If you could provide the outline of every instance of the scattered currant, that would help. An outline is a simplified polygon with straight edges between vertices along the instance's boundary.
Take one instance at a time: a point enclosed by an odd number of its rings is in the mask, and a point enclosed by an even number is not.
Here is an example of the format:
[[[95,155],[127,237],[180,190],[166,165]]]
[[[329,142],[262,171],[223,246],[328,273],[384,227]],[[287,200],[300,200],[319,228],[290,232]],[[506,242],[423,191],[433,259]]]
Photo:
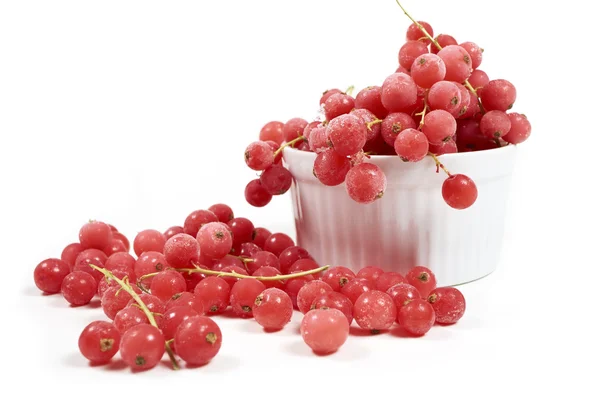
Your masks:
[[[443,324],[453,324],[460,320],[464,314],[466,306],[464,297],[460,291],[453,287],[441,287],[433,290],[429,295],[427,299],[434,309],[436,322]]]
[[[85,248],[79,243],[71,243],[64,248],[61,254],[61,260],[65,262],[70,268],[74,265],[77,257]]]
[[[82,226],[79,232],[79,239],[81,246],[85,249],[89,249],[91,248],[101,250],[108,246],[112,238],[112,231],[109,225],[103,222],[97,221],[91,221]]]
[[[232,241],[232,236],[226,224],[218,222],[212,222],[202,226],[199,231],[197,237],[201,253],[218,260],[228,254],[232,247],[233,239]]]
[[[235,315],[244,318],[248,318],[253,316],[253,311],[254,303],[258,295],[266,289],[265,285],[261,281],[254,279],[241,279],[232,286],[230,294],[230,304]]]
[[[166,302],[175,295],[186,290],[187,287],[186,282],[181,273],[173,270],[166,270],[158,273],[151,282],[150,289],[151,293],[163,301]]]
[[[178,354],[187,364],[194,365],[202,365],[207,364],[210,360],[216,356],[220,349],[222,341],[222,336],[221,331],[217,324],[210,318],[203,316],[195,316],[183,321],[178,327],[174,337],[174,346]]]
[[[436,315],[432,306],[426,300],[416,299],[407,301],[409,302],[398,310],[397,322],[405,331],[414,336],[421,336],[427,333],[435,323]]]
[[[353,319],[353,303],[349,298],[342,294],[337,292],[331,291],[332,292],[323,293],[317,296],[314,300],[311,306],[311,310],[314,309],[336,309],[342,312],[347,319],[349,324],[351,324]]]
[[[389,271],[380,275],[377,279],[375,283],[375,289],[382,292],[386,292],[389,288],[397,284],[401,283],[405,283],[407,282],[404,276],[397,272]]]
[[[398,283],[389,288],[386,292],[393,300],[398,310],[412,300],[419,299],[422,297],[420,292],[413,286],[407,283]]]
[[[34,281],[37,287],[43,292],[50,294],[60,293],[61,289],[61,286],[64,279],[70,273],[70,269],[68,263],[60,259],[54,259],[47,259],[38,264],[34,270]]]
[[[120,355],[123,360],[132,370],[137,371],[151,369],[159,363],[165,351],[165,342],[164,337],[160,330],[152,325],[144,324],[140,324],[132,327],[123,333],[119,348]]]
[[[351,280],[347,283],[341,288],[340,293],[347,297],[351,302],[351,304],[354,304],[360,295],[371,290],[374,290],[376,286],[373,281],[366,278],[361,278],[357,277]]]
[[[345,315],[337,309],[331,308],[327,309],[318,309],[310,310],[303,318],[301,324],[301,334],[304,341],[316,354],[329,354],[338,350],[346,341],[349,335],[349,324]]]
[[[383,292],[376,290],[371,290],[359,296],[354,304],[353,313],[355,319],[360,328],[369,330],[373,333],[379,333],[379,331],[389,329],[397,318],[397,309],[395,303],[389,295]]]
[[[104,321],[94,321],[85,327],[79,337],[78,343],[81,354],[86,358],[93,363],[102,364],[109,362],[118,351],[121,339],[121,335],[118,329],[111,323]]]
[[[184,233],[180,233],[173,236],[165,242],[163,253],[168,264],[174,268],[188,268],[192,266],[192,263],[196,263],[199,261],[200,253],[200,246],[195,237]]]
[[[297,303],[299,311],[305,314],[309,311],[316,297],[321,294],[333,291],[332,287],[328,284],[323,281],[319,280],[315,280],[306,283],[299,291],[297,295]]]
[[[323,282],[327,283],[334,291],[339,292],[344,286],[355,278],[355,273],[349,269],[342,266],[338,266],[328,269],[321,278]]]
[[[153,251],[162,252],[166,241],[164,236],[160,231],[150,229],[139,232],[135,238],[133,243],[134,251],[138,257],[143,253],[149,251]]]
[[[253,309],[253,315],[256,321],[264,328],[268,331],[273,331],[282,329],[291,319],[293,311],[293,307],[291,299],[283,290],[275,288],[267,288],[256,297]]]
[[[375,266],[367,266],[365,267],[360,269],[356,274],[356,278],[363,278],[369,280],[374,286],[379,276],[381,276],[384,272],[384,270],[379,267]]]
[[[184,321],[199,314],[195,309],[188,305],[184,305],[182,306],[172,307],[164,312],[164,317],[162,320],[160,328],[164,336],[165,340],[169,340],[173,338],[180,324]]]
[[[230,292],[230,286],[223,278],[216,276],[209,276],[198,283],[198,284],[194,290],[194,295],[202,302],[204,310],[206,314],[216,314],[224,312],[227,308],[229,304]]]
[[[114,327],[122,334],[130,328],[136,325],[143,324],[148,324],[149,322],[145,314],[139,307],[131,305],[124,308],[117,313],[114,318],[113,323]]]
[[[97,283],[94,277],[89,273],[81,271],[75,271],[70,273],[62,280],[61,287],[61,291],[64,298],[73,306],[81,306],[89,303],[93,298],[97,291]]]

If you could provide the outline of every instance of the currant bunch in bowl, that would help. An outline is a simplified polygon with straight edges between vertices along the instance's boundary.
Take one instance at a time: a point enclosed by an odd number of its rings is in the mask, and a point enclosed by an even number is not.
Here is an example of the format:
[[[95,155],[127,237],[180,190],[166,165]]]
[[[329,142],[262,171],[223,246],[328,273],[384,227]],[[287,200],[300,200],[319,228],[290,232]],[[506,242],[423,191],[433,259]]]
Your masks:
[[[387,184],[386,176],[378,166],[368,162],[371,155],[397,155],[403,162],[418,162],[429,156],[435,161],[437,173],[441,168],[448,176],[442,186],[442,196],[449,206],[456,209],[466,209],[476,202],[478,194],[475,182],[464,174],[452,174],[437,157],[444,154],[486,150],[524,142],[531,134],[531,125],[525,114],[510,112],[516,100],[516,87],[506,79],[490,79],[480,67],[483,57],[483,48],[470,41],[459,43],[452,35],[444,34],[434,35],[431,24],[416,21],[402,8],[406,15],[413,21],[406,33],[406,41],[398,52],[399,65],[395,72],[376,85],[367,87],[352,96],[352,90],[331,89],[324,92],[319,101],[321,113],[317,121],[309,122],[300,118],[293,118],[287,122],[271,121],[261,129],[258,141],[249,145],[244,155],[248,167],[262,172],[260,179],[250,182],[246,188],[246,198],[251,205],[261,207],[269,203],[273,195],[283,194],[290,188],[293,179],[289,171],[281,165],[281,150],[288,146],[316,153],[313,174],[323,184],[330,187],[344,184],[349,197],[358,203],[369,204],[384,196]]]

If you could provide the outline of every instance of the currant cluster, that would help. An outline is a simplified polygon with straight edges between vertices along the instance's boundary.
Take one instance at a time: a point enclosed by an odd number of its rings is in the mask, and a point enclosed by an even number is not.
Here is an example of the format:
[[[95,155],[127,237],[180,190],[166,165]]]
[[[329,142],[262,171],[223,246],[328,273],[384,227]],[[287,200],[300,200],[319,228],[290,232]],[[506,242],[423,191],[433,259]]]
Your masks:
[[[463,295],[454,288],[436,288],[435,275],[425,267],[415,267],[405,276],[369,265],[356,274],[344,267],[319,266],[306,249],[298,246],[285,233],[272,233],[244,218],[235,218],[230,206],[217,204],[208,209],[195,211],[188,215],[182,226],[173,226],[163,233],[150,229],[138,233],[133,242],[135,257],[130,254],[130,241],[114,227],[100,221],[90,221],[81,227],[78,241],[65,247],[60,258],[45,259],[34,269],[34,281],[38,288],[48,294],[60,293],[73,307],[88,304],[97,296],[109,321],[94,321],[85,327],[79,338],[79,347],[82,355],[94,363],[107,363],[119,352],[122,359],[134,370],[145,370],[156,366],[166,352],[177,369],[178,357],[190,365],[205,365],[218,353],[222,340],[221,330],[212,317],[228,312],[240,318],[253,318],[267,331],[281,330],[290,321],[294,308],[306,313],[301,325],[302,339],[317,353],[335,352],[347,340],[350,325],[354,319],[359,327],[375,332],[387,329],[396,321],[411,335],[424,335],[436,321],[441,324],[453,323],[462,317],[465,307]]]
[[[358,203],[369,204],[384,196],[387,184],[386,176],[379,167],[368,162],[369,155],[398,155],[404,162],[417,162],[428,156],[432,157],[439,173],[440,167],[448,176],[442,186],[442,196],[448,205],[456,209],[467,209],[477,200],[478,192],[475,183],[464,174],[451,174],[436,157],[441,154],[485,150],[523,142],[530,136],[532,126],[524,114],[509,112],[516,99],[516,87],[505,79],[490,80],[487,74],[479,68],[482,62],[483,49],[473,42],[458,43],[454,37],[441,33],[434,38],[430,23],[415,21],[398,3],[407,16],[413,21],[406,32],[406,42],[401,47],[398,55],[399,65],[396,72],[386,78],[380,86],[369,86],[352,97],[352,90],[329,89],[320,97],[321,115],[317,120],[309,123],[302,118],[294,118],[285,123],[274,121],[267,123],[260,131],[259,140],[248,147],[245,154],[246,162],[253,170],[263,171],[260,179],[250,182],[246,189],[246,198],[250,204],[259,207],[265,206],[271,199],[271,195],[285,193],[292,184],[292,176],[281,164],[281,152],[283,147],[290,145],[304,151],[317,152],[313,172],[320,182],[328,186],[336,186],[344,183],[349,196]]]

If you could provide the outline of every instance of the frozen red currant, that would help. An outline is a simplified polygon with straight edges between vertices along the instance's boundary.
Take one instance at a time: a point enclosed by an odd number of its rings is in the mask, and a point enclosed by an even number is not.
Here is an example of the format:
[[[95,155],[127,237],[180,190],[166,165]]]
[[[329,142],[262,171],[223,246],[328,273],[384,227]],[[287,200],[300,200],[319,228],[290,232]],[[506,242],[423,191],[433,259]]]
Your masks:
[[[303,318],[301,325],[301,334],[304,341],[316,354],[328,354],[337,351],[347,340],[349,333],[349,324],[345,315],[341,311],[331,308],[329,309],[315,309],[308,312]]]
[[[172,298],[175,294],[180,293],[185,291],[187,287],[186,282],[181,273],[173,270],[166,270],[158,273],[152,281],[150,287],[151,293],[160,299],[165,302]]]
[[[200,255],[200,246],[195,237],[184,233],[180,233],[173,236],[166,241],[163,252],[167,262],[172,268],[191,268],[193,263],[198,263]]]
[[[126,331],[133,326],[141,324],[148,324],[149,322],[147,317],[143,311],[139,307],[135,306],[127,306],[118,312],[114,317],[113,324],[122,335]]]
[[[356,277],[359,278],[364,278],[368,280],[373,284],[375,284],[377,280],[384,272],[385,271],[381,268],[376,266],[367,266],[363,268],[362,268],[357,272]]]
[[[392,286],[386,292],[393,299],[396,306],[398,310],[412,300],[421,298],[421,295],[417,289],[411,285],[407,283],[400,283]]]
[[[347,268],[342,266],[339,266],[328,269],[321,278],[323,282],[327,283],[333,290],[338,292],[350,281],[355,278],[354,272]]]
[[[318,280],[314,280],[305,284],[298,292],[297,299],[298,310],[305,314],[309,311],[315,298],[320,294],[332,291],[332,289],[330,285],[323,281]]]
[[[453,287],[441,287],[433,290],[428,297],[428,301],[432,306],[435,312],[435,317],[437,323],[444,324],[452,324],[461,319],[464,314],[466,306],[465,299],[461,292],[457,289]]]
[[[380,291],[385,292],[391,287],[399,283],[407,283],[406,279],[398,272],[388,271],[379,276],[376,282],[376,289]]]
[[[183,228],[185,233],[194,237],[196,237],[199,230],[203,225],[212,222],[218,222],[218,218],[213,212],[206,210],[196,210],[191,213],[186,217]]]
[[[230,286],[223,278],[215,276],[209,276],[198,283],[198,284],[194,290],[194,295],[203,302],[204,310],[207,314],[223,313],[226,310],[229,304],[230,292]]]
[[[351,280],[346,284],[342,287],[340,292],[348,298],[351,302],[353,305],[361,294],[375,289],[375,283],[365,278],[360,278],[356,278]]]
[[[163,252],[164,246],[166,241],[163,233],[152,229],[147,229],[149,230],[144,230],[138,233],[135,238],[133,244],[134,251],[138,257],[143,253],[149,251]]]
[[[275,288],[268,288],[262,292],[256,297],[253,310],[253,314],[256,321],[264,328],[269,331],[281,330],[291,319],[293,311],[293,306],[290,298],[283,290]]]
[[[197,237],[201,253],[207,256],[218,260],[228,254],[232,247],[233,240],[232,235],[228,228],[225,224],[218,222],[212,222],[202,226],[199,231]]]
[[[407,332],[415,336],[421,336],[427,333],[435,323],[436,316],[433,308],[426,300],[418,299],[408,300],[408,303],[399,309],[397,319],[399,325]]]
[[[377,333],[382,330],[389,329],[397,318],[397,309],[391,297],[386,293],[376,290],[372,290],[361,295],[356,301],[353,308],[353,315],[359,327],[369,330],[373,333]]]
[[[132,298],[132,296],[124,290],[123,290],[118,286],[111,286],[103,294],[101,302],[103,310],[107,317],[112,320],[118,312],[126,307]]]

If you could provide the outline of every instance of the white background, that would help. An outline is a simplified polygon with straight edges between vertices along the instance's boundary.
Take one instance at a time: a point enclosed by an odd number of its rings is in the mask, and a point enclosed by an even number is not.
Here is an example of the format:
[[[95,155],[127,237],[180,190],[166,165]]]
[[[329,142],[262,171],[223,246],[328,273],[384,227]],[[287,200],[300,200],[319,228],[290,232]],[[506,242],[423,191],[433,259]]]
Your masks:
[[[55,398],[129,398],[149,392],[162,397],[242,396],[248,398],[359,396],[479,398],[555,394],[587,399],[597,395],[598,330],[597,303],[599,205],[597,163],[598,124],[597,43],[589,2],[462,1],[404,1],[415,18],[430,22],[436,33],[451,33],[459,42],[471,40],[485,48],[483,68],[492,78],[509,78],[519,90],[515,110],[526,113],[533,125],[532,138],[520,148],[510,203],[505,248],[498,270],[486,279],[462,287],[468,302],[465,318],[451,328],[435,328],[422,339],[353,336],[337,354],[326,358],[313,356],[296,332],[299,314],[283,332],[265,335],[254,322],[218,318],[225,339],[220,354],[204,368],[174,372],[163,366],[134,375],[117,362],[115,370],[89,367],[77,350],[77,337],[87,322],[104,317],[100,308],[70,309],[59,296],[42,297],[33,285],[32,270],[41,259],[58,256],[66,243],[76,240],[79,227],[89,218],[109,221],[132,238],[138,230],[179,225],[190,211],[226,201],[237,214],[275,231],[294,232],[290,197],[276,198],[267,208],[253,209],[243,199],[244,185],[255,176],[243,163],[242,152],[267,120],[315,117],[320,93],[327,88],[378,84],[397,67],[397,53],[409,23],[393,0],[218,1],[15,1],[0,1],[0,224],[3,274],[2,297],[2,390]]]

